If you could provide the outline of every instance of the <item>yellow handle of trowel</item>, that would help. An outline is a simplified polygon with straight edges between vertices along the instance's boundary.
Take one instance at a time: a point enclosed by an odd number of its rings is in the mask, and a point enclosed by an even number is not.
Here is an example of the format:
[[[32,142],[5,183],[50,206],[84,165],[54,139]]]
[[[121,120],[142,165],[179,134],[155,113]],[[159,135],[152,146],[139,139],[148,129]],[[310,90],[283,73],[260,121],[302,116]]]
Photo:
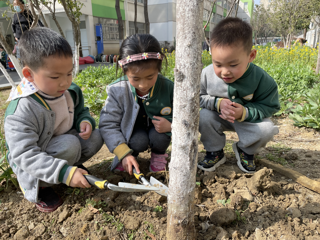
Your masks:
[[[100,189],[106,189],[108,184],[108,181],[107,180],[103,180],[96,177],[88,174],[85,174],[83,175],[86,179],[91,185],[95,186]]]

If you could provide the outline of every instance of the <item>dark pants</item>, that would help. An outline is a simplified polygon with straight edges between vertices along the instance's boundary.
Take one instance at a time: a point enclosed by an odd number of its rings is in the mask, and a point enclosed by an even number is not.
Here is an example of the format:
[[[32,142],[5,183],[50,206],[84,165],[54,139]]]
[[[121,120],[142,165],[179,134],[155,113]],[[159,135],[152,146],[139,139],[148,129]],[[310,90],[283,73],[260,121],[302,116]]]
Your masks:
[[[152,152],[158,154],[164,154],[170,144],[172,138],[164,133],[159,133],[155,130],[154,126],[152,126],[147,130],[141,127],[135,127],[129,142],[128,145],[134,152],[131,154],[136,157],[137,157],[140,152],[143,152],[147,150],[150,145],[150,147]]]

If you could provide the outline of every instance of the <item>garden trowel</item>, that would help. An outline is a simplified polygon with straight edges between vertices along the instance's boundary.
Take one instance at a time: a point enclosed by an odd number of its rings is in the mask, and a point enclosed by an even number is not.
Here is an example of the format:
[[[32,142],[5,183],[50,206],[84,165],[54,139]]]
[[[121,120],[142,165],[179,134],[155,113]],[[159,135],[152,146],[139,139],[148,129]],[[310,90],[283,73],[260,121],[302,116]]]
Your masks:
[[[110,183],[106,180],[103,180],[91,175],[87,174],[84,174],[86,175],[83,175],[89,183],[93,186],[95,186],[100,189],[109,189],[114,191],[123,192],[137,192],[154,191],[158,191],[159,189],[160,188],[150,186],[146,186],[137,184],[133,184],[123,183],[126,185],[122,186],[120,185],[122,184],[120,181],[119,186]]]
[[[148,189],[152,188],[156,188],[156,190],[151,190],[149,191],[154,191],[159,194],[163,196],[167,196],[168,194],[168,187],[153,177],[151,175],[150,182],[146,180],[143,173],[139,173],[139,175],[134,167],[133,169],[133,172],[135,177],[140,181],[141,181],[143,185],[139,185],[142,187],[147,187]],[[128,188],[133,189],[138,185],[136,184],[132,184],[120,182],[119,185],[120,187],[124,187]],[[135,186],[130,186],[133,185]]]

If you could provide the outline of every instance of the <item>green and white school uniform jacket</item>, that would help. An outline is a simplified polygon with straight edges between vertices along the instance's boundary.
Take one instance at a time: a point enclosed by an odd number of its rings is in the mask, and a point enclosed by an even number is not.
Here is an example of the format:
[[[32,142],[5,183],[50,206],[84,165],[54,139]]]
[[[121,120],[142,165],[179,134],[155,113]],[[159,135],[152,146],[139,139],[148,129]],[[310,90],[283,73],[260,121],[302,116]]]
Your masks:
[[[255,123],[261,122],[264,119],[270,117],[275,113],[280,110],[280,107],[278,91],[278,87],[273,78],[262,69],[251,62],[248,68],[244,74],[239,79],[232,83],[228,84],[216,75],[212,64],[203,69],[201,76],[200,99],[200,107],[219,112],[219,106],[222,99],[227,98],[234,102],[238,103],[245,107],[242,119],[239,121],[245,121]]]
[[[110,152],[114,153],[116,156],[113,161],[111,168],[113,170],[122,159],[128,154],[133,151],[127,145],[131,137],[140,108],[135,88],[129,83],[127,76],[123,76],[108,86],[107,87],[108,96],[100,115],[99,130]],[[166,118],[168,121],[172,122],[173,97],[174,83],[168,79],[159,74],[156,82],[150,91],[149,95],[149,99],[145,100],[143,103],[146,113],[151,120],[154,116],[158,116]],[[168,132],[167,135],[171,136],[171,132]]]
[[[76,167],[69,166],[66,160],[55,158],[49,155],[45,152],[49,142],[53,137],[55,121],[55,114],[43,98],[39,94],[35,93],[29,96],[18,98],[11,101],[6,111],[4,128],[6,141],[9,151],[7,157],[9,163],[12,168],[13,172],[17,175],[18,181],[26,199],[32,202],[37,202],[38,198],[39,180],[52,184],[58,184],[62,182],[67,185]],[[83,121],[88,121],[92,124],[92,129],[95,129],[95,120],[90,116],[89,109],[85,107],[81,89],[76,84],[72,83],[68,90],[74,102],[74,119],[72,128],[80,132],[80,123]]]

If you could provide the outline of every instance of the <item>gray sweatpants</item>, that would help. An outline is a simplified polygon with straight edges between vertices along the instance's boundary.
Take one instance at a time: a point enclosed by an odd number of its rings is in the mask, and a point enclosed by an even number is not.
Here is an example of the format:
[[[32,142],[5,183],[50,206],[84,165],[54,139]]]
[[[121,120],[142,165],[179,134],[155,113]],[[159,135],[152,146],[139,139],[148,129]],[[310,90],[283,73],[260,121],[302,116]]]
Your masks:
[[[272,121],[268,117],[259,123],[241,122],[235,121],[233,124],[219,117],[220,113],[206,109],[202,109],[200,112],[199,130],[201,134],[201,140],[206,150],[210,152],[217,151],[223,149],[226,143],[226,137],[223,131],[233,131],[237,133],[239,138],[238,147],[248,154],[254,154],[258,152],[260,148],[264,147],[271,139],[272,141],[273,136],[279,132],[278,127],[274,125]]]
[[[99,151],[104,143],[99,131],[99,129],[95,129],[91,134],[89,139],[85,140],[80,137],[78,132],[74,129],[73,129],[62,135],[56,136],[51,139],[46,149],[47,154],[56,158],[67,160],[70,166],[77,166],[83,163],[89,159]],[[47,187],[53,185],[42,181],[40,181],[40,187]]]

